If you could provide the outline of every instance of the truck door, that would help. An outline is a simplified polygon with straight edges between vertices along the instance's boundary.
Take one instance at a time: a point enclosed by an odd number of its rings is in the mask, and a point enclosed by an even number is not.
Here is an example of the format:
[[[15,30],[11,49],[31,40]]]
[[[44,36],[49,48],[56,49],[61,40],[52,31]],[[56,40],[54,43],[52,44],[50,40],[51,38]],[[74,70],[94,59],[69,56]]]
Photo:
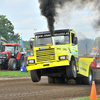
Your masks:
[[[78,58],[78,47],[76,42],[75,44],[75,37],[76,39],[75,33],[71,33],[71,39],[70,37],[71,47],[71,51],[72,55],[73,55]]]

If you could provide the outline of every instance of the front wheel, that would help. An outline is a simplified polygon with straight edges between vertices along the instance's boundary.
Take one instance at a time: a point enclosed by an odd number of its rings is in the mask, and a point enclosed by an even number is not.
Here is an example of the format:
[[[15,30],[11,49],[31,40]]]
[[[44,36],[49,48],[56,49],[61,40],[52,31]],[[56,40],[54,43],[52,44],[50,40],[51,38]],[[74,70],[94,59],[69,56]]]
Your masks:
[[[54,77],[49,77],[48,75],[48,83],[55,83]]]
[[[69,79],[73,79],[76,78],[77,74],[76,63],[74,59],[73,58],[70,62],[70,66],[67,66],[66,68],[66,72],[67,76]]]
[[[89,68],[89,76],[87,77],[83,77],[83,83],[87,85],[92,85],[92,81],[94,80],[93,70],[91,66]]]
[[[14,58],[10,58],[8,62],[8,69],[11,70],[15,70],[16,68],[16,59]]]
[[[30,72],[32,81],[35,82],[39,82],[41,78],[41,75],[39,70],[31,70]]]

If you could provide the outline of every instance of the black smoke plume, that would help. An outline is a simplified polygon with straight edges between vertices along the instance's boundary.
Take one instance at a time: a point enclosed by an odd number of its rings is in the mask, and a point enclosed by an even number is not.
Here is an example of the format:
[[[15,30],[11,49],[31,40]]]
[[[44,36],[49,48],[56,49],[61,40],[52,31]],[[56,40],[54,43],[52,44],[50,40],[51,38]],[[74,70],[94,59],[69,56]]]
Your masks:
[[[41,14],[46,17],[48,25],[49,30],[51,34],[52,35],[53,35],[54,29],[55,16],[57,15],[56,8],[57,7],[62,7],[65,2],[68,2],[66,1],[70,2],[74,0],[67,0],[67,1],[65,0],[39,0],[40,6]]]
[[[51,34],[52,35],[53,35],[54,27],[54,23],[55,21],[54,16],[56,16],[55,5],[55,4],[54,0],[39,0],[40,4],[41,14],[47,18],[48,26],[49,30]]]
[[[100,0],[94,0],[94,4],[93,8],[96,12],[97,11],[95,15],[95,17],[94,20],[95,18],[93,25],[94,28],[96,29],[100,29]]]
[[[68,7],[66,6],[71,5],[70,8],[71,6],[69,13],[71,10],[72,9],[80,10],[82,9],[86,7],[87,7],[91,10],[96,12],[96,17],[94,19],[93,24],[93,28],[97,28],[100,29],[100,0],[38,0],[40,4],[40,6],[41,14],[46,17],[48,25],[49,30],[51,34],[52,35],[53,35],[54,29],[55,16],[56,18],[59,13],[59,12],[56,11],[56,8],[61,8],[61,9],[65,7],[63,6]],[[63,21],[62,23],[64,23]]]

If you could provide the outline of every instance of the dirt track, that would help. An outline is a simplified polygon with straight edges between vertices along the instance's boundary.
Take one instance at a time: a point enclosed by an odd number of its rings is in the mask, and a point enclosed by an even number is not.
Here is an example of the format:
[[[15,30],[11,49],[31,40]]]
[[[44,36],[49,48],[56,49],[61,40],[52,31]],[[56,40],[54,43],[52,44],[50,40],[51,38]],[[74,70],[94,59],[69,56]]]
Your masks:
[[[29,76],[28,78],[12,79],[10,77],[9,81],[8,79],[3,80],[2,78],[0,81],[0,100],[57,100],[66,99],[64,98],[68,99],[80,97],[90,96],[91,86],[85,85],[76,85],[74,81],[70,82],[70,85],[69,83],[67,84],[48,84],[47,79],[46,77],[42,77],[41,81],[37,83],[33,83],[30,78]],[[96,84],[97,94],[100,95],[100,83],[99,80]]]

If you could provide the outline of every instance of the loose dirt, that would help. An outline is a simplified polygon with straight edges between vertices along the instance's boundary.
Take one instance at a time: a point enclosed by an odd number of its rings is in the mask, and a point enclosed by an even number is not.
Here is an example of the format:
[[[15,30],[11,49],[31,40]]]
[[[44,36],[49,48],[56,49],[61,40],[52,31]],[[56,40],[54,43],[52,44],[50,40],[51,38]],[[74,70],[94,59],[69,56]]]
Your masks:
[[[25,77],[21,78],[23,77],[18,78],[20,77],[15,78],[11,77],[10,79],[9,77],[5,79],[1,78],[3,79],[0,78],[0,100],[59,100],[75,98],[84,97],[90,96],[91,86],[87,85],[77,85],[73,80],[68,82],[67,84],[49,84],[47,80],[47,77],[42,77],[41,81],[37,83],[34,83],[32,82],[30,77]],[[100,81],[96,81],[96,85],[97,95],[100,95]]]

